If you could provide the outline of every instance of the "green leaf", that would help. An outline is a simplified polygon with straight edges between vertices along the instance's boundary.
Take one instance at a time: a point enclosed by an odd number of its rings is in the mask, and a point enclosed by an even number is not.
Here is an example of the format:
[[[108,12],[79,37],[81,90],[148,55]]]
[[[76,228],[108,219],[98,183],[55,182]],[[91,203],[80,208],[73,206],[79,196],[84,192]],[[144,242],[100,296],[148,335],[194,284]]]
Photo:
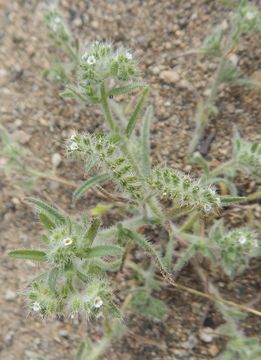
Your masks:
[[[240,203],[245,201],[246,199],[246,197],[232,196],[220,196],[221,202],[223,206],[224,204],[224,206],[236,203]]]
[[[66,223],[66,219],[64,215],[62,215],[59,211],[42,201],[36,198],[31,197],[27,199],[30,203],[34,204],[39,212],[46,215],[48,218],[49,216],[49,220],[57,224],[62,225]]]
[[[181,270],[187,263],[195,254],[196,253],[196,249],[195,244],[191,244],[185,252],[178,260],[174,267],[174,272],[177,272]]]
[[[146,177],[150,175],[151,168],[150,157],[150,127],[151,121],[153,114],[153,110],[152,106],[149,106],[146,110],[143,121],[142,131],[141,134],[142,154],[142,169],[143,173]]]
[[[94,264],[100,268],[102,270],[107,272],[108,271],[113,271],[111,272],[118,271],[121,265],[122,261],[121,260],[109,261],[111,262],[104,261],[101,259],[96,259]]]
[[[45,244],[49,244],[49,239],[47,235],[43,234],[41,237],[41,239]]]
[[[109,96],[117,96],[131,92],[141,88],[147,87],[147,85],[143,82],[134,82],[128,85],[111,89],[107,94]]]
[[[97,163],[97,159],[95,157],[91,157],[88,161],[84,166],[85,173],[88,174],[91,170]]]
[[[49,217],[43,213],[40,212],[38,215],[40,220],[45,227],[50,231],[52,231],[56,227],[55,223],[51,221]]]
[[[76,356],[76,360],[87,360],[88,358],[88,354],[90,354],[92,350],[92,346],[89,340],[86,342],[82,342],[79,347]]]
[[[101,175],[96,175],[86,181],[77,189],[76,190],[73,195],[73,200],[76,201],[83,195],[86,191],[95,186],[100,185],[106,182],[110,179],[110,175],[106,174],[99,174]]]
[[[166,273],[168,272],[167,266],[164,261],[160,255],[154,247],[146,238],[139,234],[128,229],[124,228],[121,226],[118,227],[119,233],[119,235],[127,238],[132,240],[137,244],[151,256],[162,271]]]
[[[84,252],[84,257],[91,258],[95,257],[110,256],[121,256],[123,252],[122,248],[116,245],[97,245],[99,246],[95,246],[89,249]]]
[[[130,137],[135,127],[139,115],[142,110],[144,103],[147,97],[149,92],[149,88],[146,88],[143,92],[143,93],[138,102],[128,122],[127,129],[126,127],[125,133],[128,138]]]
[[[57,279],[59,274],[59,269],[57,268],[53,268],[49,273],[48,279],[48,283],[50,290],[54,292],[55,291]]]
[[[258,89],[261,89],[261,82],[259,81],[254,80],[250,78],[238,78],[240,79],[235,79],[233,82],[234,84],[242,86],[254,87]]]
[[[133,311],[146,317],[161,320],[166,314],[168,309],[167,308],[166,304],[162,301],[150,295],[146,289],[139,289],[134,292],[134,293],[131,300],[131,306]]]
[[[99,228],[101,224],[101,220],[98,218],[94,218],[92,222],[92,223],[87,231],[84,235],[83,239],[83,243],[84,245],[86,244],[88,248],[91,244],[92,244],[97,234]]]
[[[24,249],[20,249],[18,250],[14,250],[9,252],[8,254],[11,258],[12,257],[19,259],[31,260],[40,261],[47,261],[46,254],[44,251],[36,250]]]

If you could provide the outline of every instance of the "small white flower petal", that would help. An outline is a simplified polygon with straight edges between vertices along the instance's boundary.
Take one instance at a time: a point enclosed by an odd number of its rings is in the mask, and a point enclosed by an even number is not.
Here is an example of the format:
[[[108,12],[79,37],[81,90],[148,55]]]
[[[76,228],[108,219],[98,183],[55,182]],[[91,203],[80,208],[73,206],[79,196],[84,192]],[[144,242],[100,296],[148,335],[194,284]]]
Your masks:
[[[95,56],[92,55],[88,57],[87,60],[87,64],[92,65],[96,63],[96,59]]]
[[[243,245],[244,244],[246,243],[247,239],[243,236],[241,236],[238,240],[239,243]]]
[[[72,142],[69,147],[70,150],[73,151],[78,149],[78,147],[77,143],[73,142]]]
[[[247,20],[251,21],[251,20],[255,18],[256,14],[256,13],[252,11],[248,11],[245,16]]]
[[[38,302],[34,302],[32,307],[33,311],[37,312],[41,310],[41,307],[39,303]]]
[[[70,246],[72,243],[73,242],[72,239],[68,237],[68,238],[63,239],[63,243],[65,247]]]
[[[134,59],[133,58],[133,56],[130,52],[126,52],[126,54],[125,54],[127,59],[130,60]]]
[[[102,301],[101,297],[98,296],[98,298],[97,296],[94,300],[93,305],[95,308],[100,308],[103,304],[103,299]]]

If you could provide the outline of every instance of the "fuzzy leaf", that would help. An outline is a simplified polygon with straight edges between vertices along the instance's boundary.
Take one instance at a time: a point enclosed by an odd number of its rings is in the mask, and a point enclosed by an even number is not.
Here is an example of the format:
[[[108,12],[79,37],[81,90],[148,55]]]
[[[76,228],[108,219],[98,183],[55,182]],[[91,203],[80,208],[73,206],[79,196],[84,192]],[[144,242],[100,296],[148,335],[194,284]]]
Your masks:
[[[88,248],[93,242],[97,234],[99,228],[101,224],[101,223],[100,219],[97,218],[93,219],[93,220],[91,225],[85,234],[83,238],[83,243],[87,243],[86,244]]]
[[[220,197],[222,205],[224,205],[224,206],[236,203],[240,203],[245,201],[246,199],[246,197],[232,196],[222,196]]]
[[[54,208],[42,201],[38,199],[34,198],[30,197],[32,198],[28,198],[28,201],[36,206],[37,210],[42,213],[49,217],[50,221],[55,222],[53,223],[59,224],[61,225],[66,223],[66,219],[64,215],[63,215]]]
[[[110,175],[106,174],[99,174],[101,175],[96,175],[92,177],[86,181],[74,192],[73,196],[73,200],[76,201],[83,196],[84,193],[91,188],[95,186],[100,185],[104,183],[110,179]]]
[[[40,212],[38,215],[39,218],[43,225],[50,231],[52,231],[56,227],[55,223],[51,221],[49,217],[43,213]]]
[[[96,164],[97,162],[96,158],[95,157],[91,157],[93,158],[90,158],[84,166],[85,173],[88,174]]]
[[[151,256],[162,271],[167,273],[168,272],[167,267],[164,261],[160,255],[154,247],[146,238],[139,234],[128,229],[124,228],[121,226],[118,227],[119,231],[119,235],[127,238],[132,240],[142,248]]]
[[[135,82],[128,85],[116,88],[111,89],[107,94],[109,96],[116,96],[129,93],[130,92],[134,91],[138,89],[143,88],[147,86],[144,82]]]
[[[145,176],[151,175],[150,174],[151,167],[150,158],[150,126],[153,113],[153,111],[152,106],[149,106],[146,110],[143,121],[142,132],[141,132],[142,152],[142,169]]]
[[[133,311],[149,318],[151,318],[161,320],[163,319],[167,312],[167,308],[166,304],[162,301],[150,295],[148,291],[145,289],[139,289],[135,291],[131,300],[131,306]]]
[[[177,272],[181,270],[187,263],[195,254],[196,253],[196,249],[195,244],[191,244],[193,245],[190,245],[183,255],[180,257],[174,267],[174,272]]]
[[[97,245],[99,246],[95,246],[89,249],[84,252],[85,257],[89,258],[107,256],[121,256],[123,251],[121,250],[123,249],[118,246],[114,245]]]
[[[144,103],[147,97],[149,92],[149,88],[146,88],[143,92],[143,93],[138,102],[128,122],[128,124],[125,132],[127,137],[130,137],[135,127],[139,115],[142,110]]]
[[[57,280],[59,273],[59,269],[55,268],[53,268],[49,273],[48,279],[48,283],[50,290],[54,292],[55,290]]]
[[[9,252],[8,254],[11,258],[12,257],[19,259],[31,260],[40,261],[47,261],[46,254],[44,251],[36,250],[24,249],[20,249],[18,250],[14,250]]]

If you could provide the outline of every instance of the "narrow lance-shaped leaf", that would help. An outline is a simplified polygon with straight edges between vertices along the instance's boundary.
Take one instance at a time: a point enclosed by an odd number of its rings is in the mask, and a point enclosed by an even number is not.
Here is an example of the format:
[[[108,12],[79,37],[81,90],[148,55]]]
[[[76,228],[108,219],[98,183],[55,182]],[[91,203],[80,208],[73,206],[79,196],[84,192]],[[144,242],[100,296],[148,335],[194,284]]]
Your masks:
[[[223,206],[224,204],[224,206],[236,203],[244,202],[246,199],[246,197],[234,196],[220,196],[221,202]]]
[[[111,262],[104,261],[101,259],[96,259],[95,261],[95,265],[102,269],[104,271],[111,271],[113,272],[119,270],[122,261],[121,260],[109,261]]]
[[[88,248],[92,244],[96,236],[101,223],[100,219],[98,218],[94,218],[96,219],[93,219],[92,223],[87,231],[84,235],[83,239],[83,243],[84,245],[86,244]]]
[[[32,197],[27,199],[29,202],[35,205],[38,211],[44,214],[53,222],[60,225],[65,224],[66,220],[65,216],[63,215],[57,210],[51,206],[42,201],[38,199]]]
[[[73,197],[74,201],[77,201],[86,191],[95,186],[100,185],[106,182],[110,179],[110,175],[106,174],[99,174],[101,175],[96,175],[86,181],[74,192]]]
[[[191,244],[185,252],[178,260],[174,267],[174,272],[180,271],[187,262],[195,255],[196,251],[196,249],[195,244]]]
[[[87,342],[83,342],[81,343],[76,355],[76,360],[81,360],[88,359],[87,354],[90,354],[92,350],[92,347],[90,342],[89,341]]]
[[[28,260],[43,261],[47,261],[46,254],[44,251],[36,250],[24,249],[20,249],[18,250],[14,250],[9,252],[8,255],[11,257],[15,257],[13,258]]]
[[[56,284],[59,273],[59,269],[55,268],[53,268],[49,273],[48,279],[48,283],[50,290],[54,292],[56,287]]]
[[[52,231],[56,226],[54,222],[52,221],[51,220],[47,215],[41,212],[38,215],[39,218],[43,225],[50,231]]]
[[[114,245],[97,245],[99,246],[95,246],[83,252],[83,256],[87,258],[99,257],[106,256],[121,256],[122,254],[122,248],[118,246]]]
[[[97,162],[97,159],[95,157],[91,157],[89,160],[84,166],[85,173],[89,174],[88,173],[90,172]]]
[[[129,93],[130,92],[135,91],[135,90],[143,88],[147,86],[144,82],[134,82],[130,84],[125,86],[114,88],[108,91],[107,95],[110,96],[117,96]]]
[[[125,132],[127,137],[130,137],[135,127],[139,115],[142,110],[144,103],[147,97],[149,92],[149,88],[146,88],[143,92],[143,93],[138,102],[128,122],[128,124]]]
[[[136,243],[148,253],[154,260],[159,267],[163,272],[168,272],[168,270],[166,265],[164,261],[160,255],[153,246],[146,238],[139,234],[128,229],[124,228],[121,226],[118,227],[119,231],[119,235],[125,237],[132,240]]]
[[[146,110],[143,121],[143,123],[141,135],[142,151],[142,170],[145,176],[151,175],[150,174],[151,167],[150,158],[150,126],[153,113],[153,111],[152,106],[149,106]]]

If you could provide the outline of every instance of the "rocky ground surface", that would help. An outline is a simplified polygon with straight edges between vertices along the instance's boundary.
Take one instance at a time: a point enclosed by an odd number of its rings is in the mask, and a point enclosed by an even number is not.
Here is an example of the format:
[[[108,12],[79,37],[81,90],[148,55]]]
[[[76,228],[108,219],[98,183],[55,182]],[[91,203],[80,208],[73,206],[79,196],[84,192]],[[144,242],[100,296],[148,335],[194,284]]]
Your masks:
[[[144,77],[151,87],[151,101],[155,110],[155,118],[152,128],[152,144],[155,162],[163,162],[192,173],[196,170],[184,162],[194,127],[194,116],[198,98],[207,95],[216,64],[205,59],[193,57],[177,57],[180,53],[198,47],[212,27],[222,22],[225,27],[228,12],[218,1],[196,0],[179,1],[173,0],[124,1],[120,0],[73,1],[61,0],[59,5],[73,33],[83,45],[93,40],[110,39],[117,45],[123,44],[136,51]],[[75,164],[64,157],[64,141],[75,129],[80,131],[104,129],[100,111],[90,106],[81,105],[74,101],[65,101],[59,95],[60,88],[43,77],[43,72],[50,64],[51,58],[54,54],[43,23],[43,13],[48,1],[0,1],[0,121],[21,145],[29,149],[39,161],[34,165],[42,170],[56,168],[56,176],[80,183],[84,176],[80,163]],[[7,360],[32,360],[35,353],[43,355],[46,360],[73,359],[76,347],[87,332],[94,341],[101,337],[101,323],[78,322],[65,319],[48,319],[43,321],[29,315],[22,295],[29,281],[40,270],[40,266],[30,262],[15,261],[7,257],[8,250],[17,247],[36,247],[42,230],[32,210],[23,200],[26,194],[25,189],[19,186],[15,177],[11,178],[0,173],[0,244],[1,248],[0,297],[0,358]],[[166,321],[158,323],[132,314],[127,320],[130,332],[111,347],[102,358],[112,360],[165,359],[190,360],[213,359],[224,347],[225,339],[206,336],[208,329],[217,327],[223,321],[212,304],[200,297],[163,285],[164,291],[157,295],[169,305],[169,312]],[[214,134],[206,155],[215,166],[230,156],[232,125],[237,125],[242,135],[251,141],[260,140],[260,93],[254,90],[223,87],[220,92],[217,103],[219,112],[208,127],[206,134]],[[247,303],[257,297],[258,289],[257,260],[246,273],[231,282],[219,272],[211,274],[223,297],[238,303]],[[49,180],[39,180],[34,193],[73,214],[95,205],[98,199],[91,193],[75,207],[71,203],[72,187]],[[236,54],[239,65],[244,73],[255,78],[260,77],[261,53],[257,36],[245,37]],[[223,213],[226,222],[233,225],[239,225],[245,222],[249,214],[249,208],[236,207]],[[178,282],[188,287],[204,291],[201,283],[191,267],[187,266],[179,277]],[[242,323],[242,329],[249,335],[257,336],[261,329],[261,324],[254,315],[249,315]],[[238,186],[241,192],[248,193],[254,191],[257,185],[253,179],[238,178]],[[128,273],[115,275],[112,280],[117,290],[128,286]],[[256,217],[260,216],[261,208],[255,203],[250,210]],[[123,300],[119,294],[119,304]],[[0,158],[2,166],[5,160]]]

